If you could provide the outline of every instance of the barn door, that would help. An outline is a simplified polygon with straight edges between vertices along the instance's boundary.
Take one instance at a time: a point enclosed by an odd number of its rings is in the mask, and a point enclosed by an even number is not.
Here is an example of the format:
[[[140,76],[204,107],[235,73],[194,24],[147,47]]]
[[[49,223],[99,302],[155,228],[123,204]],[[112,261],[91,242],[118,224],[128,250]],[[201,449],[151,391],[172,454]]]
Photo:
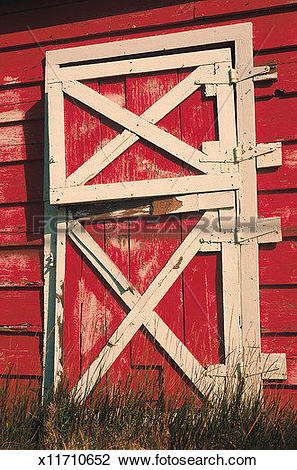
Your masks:
[[[281,150],[278,144],[255,144],[254,123],[253,80],[271,77],[269,67],[253,68],[252,63],[250,25],[242,25],[174,34],[50,52],[47,56],[47,81],[49,148],[49,213],[55,214],[56,226],[47,233],[46,260],[52,260],[52,271],[47,269],[45,298],[49,325],[52,296],[51,283],[55,282],[55,334],[54,379],[56,384],[64,371],[74,387],[79,400],[107,375],[113,383],[146,369],[157,378],[160,388],[177,386],[184,379],[201,393],[214,398],[227,381],[233,384],[241,373],[245,376],[249,389],[258,392],[263,378],[285,378],[284,357],[278,354],[268,356],[261,353],[258,296],[258,243],[280,241],[280,224],[278,219],[258,219],[256,209],[256,166],[280,165]]]

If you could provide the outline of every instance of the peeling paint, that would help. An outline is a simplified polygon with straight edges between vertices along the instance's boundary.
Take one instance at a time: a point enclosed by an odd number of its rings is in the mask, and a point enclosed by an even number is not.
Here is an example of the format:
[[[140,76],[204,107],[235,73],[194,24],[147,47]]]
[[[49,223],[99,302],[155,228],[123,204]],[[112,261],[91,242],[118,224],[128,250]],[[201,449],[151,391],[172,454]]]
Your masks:
[[[173,269],[179,269],[181,263],[183,259],[183,257],[181,256],[178,261],[173,267]]]
[[[175,197],[172,198],[171,198],[160,200],[154,200],[152,203],[152,215],[160,215],[169,213],[173,211],[177,210],[183,206],[183,203],[180,201]]]

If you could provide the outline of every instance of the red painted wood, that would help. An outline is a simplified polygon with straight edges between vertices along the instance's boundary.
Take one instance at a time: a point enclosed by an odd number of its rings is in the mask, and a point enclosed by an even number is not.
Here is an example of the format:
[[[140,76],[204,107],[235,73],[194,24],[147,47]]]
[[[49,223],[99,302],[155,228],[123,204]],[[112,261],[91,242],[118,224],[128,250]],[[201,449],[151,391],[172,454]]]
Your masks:
[[[263,394],[265,399],[265,402],[273,404],[276,403],[280,403],[281,406],[293,406],[295,409],[297,406],[297,388],[293,387],[287,388],[281,385],[275,385],[271,386],[271,384],[267,384],[264,388]]]
[[[29,160],[37,160],[44,156],[44,148],[43,144],[29,144],[27,145],[10,145],[0,146],[0,163],[4,163],[11,162]]]
[[[126,220],[117,222],[106,222],[104,225],[105,249],[106,253],[126,277],[129,278],[129,224]],[[128,310],[114,295],[113,291],[106,285],[105,298],[105,338],[107,341],[125,317]],[[127,151],[120,156],[89,183],[104,183],[124,181],[129,179],[129,152]],[[120,355],[107,373],[106,378],[112,389],[112,384],[124,385],[129,375],[131,375],[130,364],[130,345],[128,345]],[[125,80],[119,77],[114,79],[101,80],[99,84],[100,93],[107,98],[123,107],[126,105],[125,84]],[[103,147],[117,135],[121,130],[108,120],[101,116],[100,122],[101,142],[101,147]],[[101,232],[103,227],[99,225]]]
[[[41,376],[36,378],[34,377],[26,378],[20,377],[12,378],[10,375],[0,378],[0,389],[1,391],[4,387],[7,391],[7,393],[13,400],[14,396],[20,397],[29,395],[34,400],[39,400],[41,391],[41,386],[42,382],[41,380]]]
[[[6,126],[0,127],[0,145],[1,152],[6,149],[2,147],[10,146],[10,148],[20,145],[24,145],[28,146],[32,144],[43,144],[44,138],[44,121],[35,121],[31,122],[25,122],[25,123]]]
[[[98,175],[90,181],[90,184],[117,182],[129,180],[129,152],[127,151],[118,157],[113,163],[109,165]],[[117,77],[115,78],[101,80],[99,85],[101,94],[122,107],[126,107],[125,85],[125,81]],[[123,130],[114,123],[101,116],[100,119],[101,147],[103,147]]]
[[[33,47],[22,50],[10,52],[2,52],[1,57],[6,66],[0,70],[0,85],[5,85],[38,82],[43,81],[43,66],[44,54],[47,50],[51,50],[63,48],[107,42],[128,38],[161,34],[189,29],[206,28],[228,24],[235,24],[244,22],[240,19],[235,20],[195,25],[189,28],[185,26],[168,31],[138,32],[136,27],[136,32],[126,34],[126,35],[100,37],[95,39],[87,39],[83,40],[73,37],[73,42],[65,44],[59,44],[44,46],[42,50],[37,47]],[[245,19],[247,21],[252,21],[254,28],[254,49],[259,50],[291,46],[296,44],[295,33],[297,18],[297,12],[292,12],[273,14],[266,16],[257,16]],[[284,29],[286,32],[285,36],[283,33]]]
[[[66,249],[65,266],[64,299],[64,321],[63,330],[59,327],[59,336],[58,340],[61,347],[63,343],[63,374],[69,381],[70,385],[75,385],[80,375],[81,369],[80,343],[81,339],[81,304],[82,300],[81,291],[81,254],[67,237]]]
[[[296,38],[294,32],[296,26],[297,16],[297,11],[288,11],[281,13],[261,14],[262,15],[256,14],[246,15],[242,18],[231,15],[227,18],[215,18],[211,21],[207,21],[203,18],[195,17],[197,25],[202,29],[230,24],[237,24],[245,22],[251,22],[253,25],[253,44],[256,51],[260,50],[292,46],[296,45]]]
[[[30,327],[36,327],[41,333],[42,329],[41,306],[42,298],[40,289],[30,289],[26,290],[20,289],[4,289],[0,291],[0,329],[5,326],[16,328],[19,326],[21,331],[30,331]]]
[[[284,241],[276,244],[262,245],[261,244],[259,252],[260,276],[260,284],[297,284],[297,241]]]
[[[11,334],[3,335],[0,335],[0,374],[8,374],[8,373],[20,375],[41,375],[40,346],[40,338],[36,336],[24,336]]]
[[[262,191],[265,190],[290,189],[294,189],[297,188],[297,143],[291,144],[283,143],[282,148],[282,165],[278,167],[262,169],[258,170],[258,190]]]
[[[236,2],[233,0],[226,0],[223,2],[216,0],[200,0],[195,2],[195,18],[204,18],[222,16],[229,15],[233,15],[236,13],[251,13],[255,11],[268,10],[271,12],[273,8],[291,6],[296,5],[296,1],[292,0],[255,0],[251,1],[243,0],[237,0]]]
[[[282,383],[289,385],[297,385],[297,335],[288,335],[284,336],[262,336],[262,353],[286,353],[287,367],[288,379]]]
[[[260,143],[291,140],[297,140],[297,127],[296,106],[297,102],[296,97],[281,98],[275,97],[267,100],[256,100],[256,134],[257,142]]]
[[[100,146],[100,123],[97,115],[92,115],[91,110],[84,108],[75,99],[70,98],[65,100],[64,99],[65,119],[65,138],[66,160],[66,176],[68,176],[92,155]],[[87,85],[98,92],[98,83],[91,83]]]
[[[19,103],[18,105],[12,104],[0,106],[0,123],[4,123],[15,122],[20,121],[38,119],[42,118],[44,109],[44,103],[41,101],[31,101],[33,102]]]
[[[277,193],[273,194],[269,193],[270,194],[262,194],[258,195],[258,203],[259,217],[281,217],[282,231],[282,236],[284,237],[297,236],[297,193]]]
[[[21,205],[0,207],[0,246],[11,245],[27,245],[36,244],[41,245],[43,241],[43,208],[42,204],[25,204]]]
[[[69,14],[76,15],[79,19],[79,12],[86,17],[86,5],[81,6],[76,4],[75,8],[76,12],[70,13],[69,7],[58,7],[50,12],[54,24],[57,20],[56,15],[62,16],[63,21],[58,25],[42,28],[37,28],[32,31],[29,31],[23,27],[26,22],[25,18],[29,17],[29,23],[32,24],[32,13],[23,14],[18,16],[21,27],[20,31],[8,34],[4,34],[0,36],[0,48],[40,43],[48,43],[59,40],[72,39],[78,36],[78,31],[80,37],[87,37],[91,35],[100,35],[118,31],[133,30],[137,28],[153,27],[169,24],[173,24],[193,20],[194,16],[194,2],[189,2],[185,4],[177,5],[165,6],[161,8],[146,9],[145,11],[133,11],[133,13],[114,14],[108,15],[110,9],[105,7],[106,15],[105,17],[100,18],[100,9],[97,8],[98,14],[98,18],[81,21],[70,20]],[[39,14],[35,11],[33,18]],[[40,15],[45,15],[44,10]]]
[[[42,191],[43,185],[43,164],[39,160],[34,162],[27,162],[14,165],[8,165],[0,166],[0,203],[10,204],[15,203],[26,202],[41,201],[43,197]]]
[[[142,294],[153,280],[179,245],[181,238],[181,228],[179,219],[170,222],[170,218],[158,217],[130,223],[130,279],[138,290]],[[159,150],[148,145],[144,142],[139,142],[132,147],[129,152],[130,176],[131,180],[163,178],[182,175],[183,171],[182,166],[176,161],[172,161],[169,156]],[[142,114],[145,110],[178,83],[177,72],[168,74],[147,75],[143,77],[127,78],[127,108],[139,115]],[[165,295],[155,310],[165,322],[182,341],[183,339],[183,306],[181,277]],[[148,341],[138,332],[132,344],[132,364],[137,365],[158,365],[165,369],[165,376],[168,376],[167,370],[168,366],[162,358],[159,353],[155,352],[152,346],[148,346]],[[178,108],[163,119],[157,126],[180,138],[180,125]],[[166,390],[169,385],[166,378],[165,383]],[[169,384],[176,387],[176,379],[174,384]]]
[[[268,333],[275,332],[297,332],[297,288],[284,288],[272,287],[270,288],[264,288],[260,289],[260,301],[261,323],[261,330],[263,333],[268,332]]]
[[[256,97],[267,96],[271,96],[280,92],[289,93],[296,93],[297,89],[296,82],[297,73],[296,71],[297,53],[295,50],[280,52],[274,52],[272,51],[268,54],[256,54],[254,58],[254,66],[271,65],[275,64],[277,67],[277,80],[270,81],[261,81],[255,82],[255,93]]]
[[[202,364],[218,363],[219,359],[219,347],[218,338],[220,334],[217,313],[221,307],[219,297],[216,293],[215,283],[218,258],[217,254],[197,254],[183,272],[184,305],[185,315],[185,339],[186,345]],[[213,98],[204,98],[200,88],[181,104],[181,120],[182,140],[198,149],[203,141],[214,140],[218,139],[216,125],[215,102]],[[201,214],[191,214],[191,216],[183,216],[183,237],[188,233],[199,219]],[[184,173],[198,173],[189,167]],[[180,79],[185,78],[186,74],[181,72]],[[221,286],[219,278],[217,280],[219,290]]]
[[[40,249],[34,248],[16,248],[12,249],[0,248],[0,287],[7,287],[28,286],[26,287],[35,286],[42,286],[41,269],[42,253]]]
[[[23,103],[36,102],[43,99],[43,91],[40,86],[31,85],[33,86],[23,87],[8,89],[2,89],[0,92],[0,106],[18,104]]]

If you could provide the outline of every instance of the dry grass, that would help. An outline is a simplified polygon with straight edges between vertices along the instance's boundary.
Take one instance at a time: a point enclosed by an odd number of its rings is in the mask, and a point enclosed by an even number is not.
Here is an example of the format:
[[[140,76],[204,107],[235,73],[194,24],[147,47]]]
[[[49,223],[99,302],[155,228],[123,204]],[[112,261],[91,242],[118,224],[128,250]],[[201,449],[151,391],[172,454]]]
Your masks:
[[[8,385],[3,385],[0,391],[0,449],[295,449],[297,442],[296,412],[289,404],[283,405],[276,398],[266,403],[264,408],[259,400],[249,404],[243,400],[239,392],[229,404],[223,396],[215,408],[205,401],[201,402],[186,390],[181,390],[166,400],[161,396],[157,401],[152,386],[132,387],[130,382],[123,386],[112,390],[106,386],[100,389],[81,406],[73,401],[66,385],[62,386],[41,405],[39,397],[23,389],[16,389],[14,393],[10,393]]]

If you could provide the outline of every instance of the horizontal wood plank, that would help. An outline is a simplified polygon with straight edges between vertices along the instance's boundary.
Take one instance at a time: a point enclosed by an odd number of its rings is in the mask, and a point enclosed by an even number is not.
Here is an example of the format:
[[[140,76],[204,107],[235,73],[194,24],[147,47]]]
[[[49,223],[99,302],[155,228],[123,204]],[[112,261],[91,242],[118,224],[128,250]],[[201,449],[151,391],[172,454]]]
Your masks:
[[[0,92],[0,106],[10,105],[42,100],[43,94],[42,85],[30,85],[32,86],[14,88],[2,89]]]
[[[13,165],[6,165],[0,166],[0,203],[7,204],[25,202],[42,201],[43,197],[42,189],[43,187],[43,162],[39,161],[26,162]]]
[[[256,97],[267,96],[272,96],[277,90],[286,93],[296,93],[297,89],[296,81],[297,77],[297,70],[296,66],[297,62],[297,51],[293,50],[278,52],[271,51],[269,54],[256,54],[254,58],[254,66],[277,65],[277,80],[269,81],[259,81],[255,83],[255,93]]]
[[[258,203],[259,217],[265,218],[270,217],[281,217],[281,221],[282,237],[288,237],[297,236],[297,192],[295,193],[276,193],[262,194],[258,195]]]
[[[267,10],[271,11],[273,8],[291,6],[297,4],[296,0],[237,0],[236,2],[233,0],[226,0],[222,2],[218,0],[201,0],[195,2],[195,18],[204,18],[221,16],[232,15],[240,13],[247,13],[256,11]]]
[[[0,289],[0,332],[18,331],[23,332],[37,331],[42,332],[42,320],[41,316],[42,298],[42,293],[40,289],[31,289]]]
[[[40,338],[36,336],[6,335],[0,334],[0,374],[27,375],[41,375],[40,344]]]
[[[66,39],[72,39],[79,35],[80,37],[92,35],[99,35],[106,34],[117,31],[127,31],[147,27],[178,23],[193,20],[194,16],[194,6],[195,2],[187,2],[186,4],[165,6],[161,8],[148,9],[145,11],[133,11],[133,13],[114,14],[100,18],[100,8],[98,12],[99,18],[80,21],[70,21],[66,22],[65,18],[69,19],[69,8],[59,8],[59,14],[64,20],[62,24],[34,29],[33,32],[27,30],[21,30],[14,33],[4,34],[0,36],[0,48],[11,47],[38,43],[51,42]],[[75,10],[81,11],[81,15],[85,16],[85,6],[80,6],[76,4]],[[24,19],[27,15],[30,25],[32,16],[28,14],[20,19],[22,25],[26,24]],[[108,8],[105,8],[106,13],[108,14]],[[78,12],[76,13],[79,18]]]
[[[44,105],[43,101],[39,100],[40,101],[22,102],[24,103],[10,104],[0,106],[0,123],[5,123],[22,121],[26,120],[27,121],[41,119],[43,118],[44,109]]]
[[[277,141],[297,140],[297,115],[296,111],[297,103],[297,97],[291,97],[285,98],[273,97],[266,100],[265,99],[256,101],[256,137],[258,143],[266,143]]]
[[[26,204],[0,207],[0,246],[6,246],[15,245],[19,246],[26,245],[41,245],[43,241],[43,204]]]
[[[261,329],[262,333],[283,332],[293,332],[297,333],[297,288],[289,288],[269,287],[269,288],[260,288],[260,301],[261,323]]]
[[[266,285],[275,284],[297,284],[297,241],[284,241],[273,245],[261,245],[259,252],[260,282],[260,284]]]
[[[40,249],[31,247],[33,248],[17,248],[12,249],[4,248],[0,248],[0,287],[27,286],[42,286],[42,280],[41,272],[42,268],[42,253]]]
[[[282,146],[282,165],[279,167],[269,168],[258,170],[257,183],[258,181],[258,190],[261,191],[268,190],[293,189],[297,188],[297,143],[286,143],[284,142]]]
[[[0,154],[7,152],[7,147],[13,147],[19,145],[24,145],[28,146],[34,144],[43,144],[44,140],[44,121],[37,121],[25,122],[20,124],[6,125],[0,127]]]

